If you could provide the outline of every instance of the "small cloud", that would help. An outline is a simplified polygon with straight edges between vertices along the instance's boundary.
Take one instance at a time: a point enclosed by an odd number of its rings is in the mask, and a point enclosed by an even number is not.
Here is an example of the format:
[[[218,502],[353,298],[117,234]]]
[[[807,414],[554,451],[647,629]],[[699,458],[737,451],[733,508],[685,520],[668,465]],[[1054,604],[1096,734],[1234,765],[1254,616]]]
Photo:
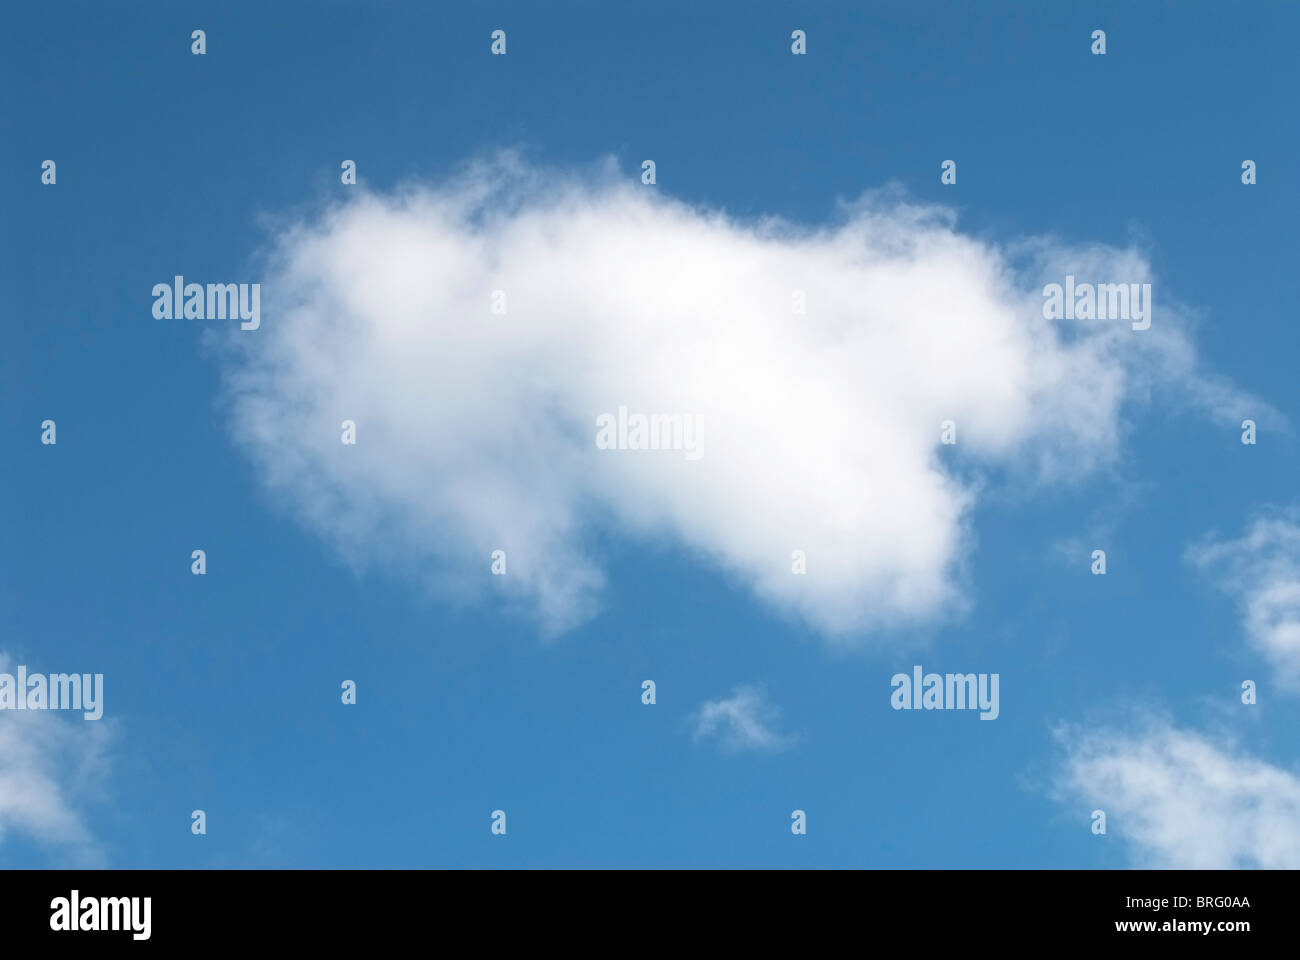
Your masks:
[[[1236,539],[1219,540],[1211,536],[1188,548],[1184,556],[1223,591],[1237,600],[1242,608],[1245,630],[1253,646],[1278,672],[1279,682],[1293,690],[1300,690],[1300,510],[1293,509],[1257,515],[1246,534]]]
[[[1105,810],[1109,832],[1127,842],[1134,866],[1149,868],[1208,869],[1253,868],[1293,869],[1300,866],[1300,776],[1237,751],[1231,742],[1217,743],[1205,735],[1175,728],[1163,720],[1148,720],[1138,732],[1062,727],[1055,734],[1066,754],[1054,786],[1054,799],[1078,811],[1079,830],[1088,830],[1088,814],[1094,809]]]
[[[57,849],[68,862],[60,865],[96,867],[103,865],[103,853],[87,824],[86,805],[103,795],[103,782],[107,773],[111,728],[101,720],[86,721],[80,712],[65,716],[43,710],[17,712],[7,709],[0,712],[0,847],[11,834],[24,836],[47,848]],[[8,659],[0,653],[0,670],[8,670]]]
[[[770,702],[763,687],[756,685],[742,685],[735,689],[731,697],[714,701],[705,701],[692,717],[695,741],[717,736],[725,749],[735,751],[777,751],[791,745],[795,738],[780,734],[776,729],[781,709]]]

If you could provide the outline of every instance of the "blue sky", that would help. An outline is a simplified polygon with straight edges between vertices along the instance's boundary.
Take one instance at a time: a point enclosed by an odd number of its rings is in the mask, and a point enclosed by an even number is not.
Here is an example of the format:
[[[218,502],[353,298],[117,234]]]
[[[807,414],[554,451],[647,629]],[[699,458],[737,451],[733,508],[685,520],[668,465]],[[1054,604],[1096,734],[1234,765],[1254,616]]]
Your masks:
[[[381,4],[372,9],[326,4],[59,4],[4,12],[4,329],[0,389],[4,450],[0,652],[32,671],[104,673],[104,717],[0,714],[0,863],[16,867],[822,866],[945,867],[1300,866],[1300,791],[1294,649],[1300,576],[1294,252],[1297,248],[1295,7],[1194,4],[828,4],[812,13],[790,4]],[[1095,264],[1133,265],[1155,288],[1150,357],[1110,339],[1027,406],[1041,423],[991,426],[926,461],[972,498],[955,526],[938,523],[903,471],[897,486],[921,538],[961,530],[944,562],[893,558],[890,537],[860,538],[879,571],[819,584],[811,601],[755,571],[748,532],[767,529],[780,464],[756,453],[741,517],[721,517],[719,490],[620,481],[638,454],[581,452],[619,465],[589,485],[559,451],[515,450],[528,520],[572,508],[577,542],[605,582],[554,631],[537,610],[565,600],[561,562],[513,597],[495,589],[472,519],[443,539],[434,520],[461,502],[438,500],[447,454],[436,423],[388,401],[428,389],[433,410],[503,410],[528,436],[538,409],[513,384],[534,377],[558,397],[583,375],[546,346],[572,336],[618,373],[621,329],[655,332],[545,279],[585,266],[508,233],[531,214],[570,244],[591,242],[590,283],[607,282],[623,260],[598,258],[624,216],[645,216],[647,257],[694,239],[712,210],[727,218],[701,256],[745,256],[765,217],[781,218],[765,263],[815,261],[858,197],[894,184],[866,208],[924,240],[913,253],[940,284],[993,283],[984,300],[934,321],[975,336],[1001,309],[1021,333],[1035,316],[993,281],[1032,237],[1054,270],[1014,285],[1023,293]],[[311,325],[334,299],[368,290],[366,249],[405,254],[404,228],[460,251],[478,234],[403,204],[404,189],[455,201],[476,161],[505,199],[482,300],[506,264],[530,273],[534,301],[532,366],[487,332],[490,312],[464,320],[440,285],[408,290],[415,268],[397,270],[391,304],[434,302],[428,323],[458,325],[475,367],[502,377],[439,393],[459,364],[367,300],[336,327]],[[292,411],[317,349],[348,370],[366,468],[295,469],[319,450],[286,434],[258,441],[261,414]],[[226,320],[156,320],[151,288],[179,274],[199,282],[262,282],[262,329],[245,333]],[[891,709],[891,677],[913,668],[1000,675],[1000,715]],[[813,471],[806,515],[826,545],[859,542],[835,495],[908,461],[878,450]],[[846,261],[825,268],[863,297],[805,322],[869,324],[925,312],[894,279],[867,282]],[[454,475],[471,487],[503,462],[489,436],[453,448]],[[767,348],[797,364],[821,357],[792,319],[763,329]],[[966,398],[996,396],[1007,378],[976,351],[961,370]],[[1115,406],[1074,425],[1079,395],[1123,368]],[[817,384],[887,404],[879,383],[849,365]],[[759,347],[733,386],[785,398]],[[332,437],[351,409],[314,386],[307,404]],[[936,595],[884,601],[881,584],[900,571],[905,589],[933,574]],[[700,711],[731,702],[733,739],[699,732]],[[914,226],[905,211],[938,204],[956,215]],[[1196,370],[1150,371],[1192,349]],[[513,506],[484,484],[484,516]],[[1039,470],[1041,452],[1060,443],[1065,465]],[[381,363],[410,334],[411,364]],[[997,255],[986,276],[966,264],[976,250]],[[331,206],[369,203],[358,215],[322,220]],[[1259,443],[1242,445],[1240,419],[1254,415]],[[809,423],[831,451],[854,442]],[[358,249],[357,277],[328,257]],[[1090,832],[1092,809],[1108,810],[1108,834]],[[1107,31],[1107,55],[1089,54],[1092,30]],[[507,811],[507,836],[489,832],[492,810]],[[507,55],[489,53],[492,30],[507,31]],[[207,575],[190,574],[193,549],[207,551]],[[191,30],[206,30],[207,54],[191,55]],[[342,680],[357,682],[358,704],[340,704]],[[807,811],[808,835],[791,835],[794,809]],[[807,31],[807,55],[790,53],[793,29]],[[939,183],[944,159],[959,164],[956,185]],[[57,421],[57,445],[39,442],[44,419]],[[1106,576],[1088,570],[1095,548],[1107,551]],[[358,186],[339,183],[346,159],[357,162]],[[207,812],[207,835],[190,833],[193,809]],[[1245,679],[1258,683],[1258,704],[1239,701]],[[1241,184],[1244,159],[1257,162],[1258,183]],[[41,184],[43,160],[57,161],[57,183]],[[1033,369],[1060,355],[1032,346]],[[288,231],[309,223],[317,248]]]

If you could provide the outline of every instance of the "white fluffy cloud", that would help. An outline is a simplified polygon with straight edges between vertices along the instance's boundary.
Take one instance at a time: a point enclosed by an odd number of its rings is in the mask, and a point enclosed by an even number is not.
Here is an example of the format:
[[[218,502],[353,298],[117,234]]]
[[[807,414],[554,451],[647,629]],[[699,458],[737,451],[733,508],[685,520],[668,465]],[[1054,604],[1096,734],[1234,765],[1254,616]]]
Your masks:
[[[1290,510],[1256,516],[1247,532],[1239,538],[1223,540],[1209,537],[1188,549],[1187,558],[1223,590],[1237,599],[1243,610],[1246,631],[1254,648],[1277,670],[1279,682],[1293,690],[1300,690],[1300,511]]]
[[[1108,835],[1126,839],[1136,866],[1162,868],[1300,868],[1300,778],[1292,772],[1235,752],[1231,744],[1217,744],[1206,737],[1155,720],[1137,732],[1064,728],[1057,732],[1067,754],[1056,786],[1058,799],[1076,811],[1083,830],[1093,808],[1106,811]]]
[[[717,737],[725,748],[738,751],[747,750],[768,751],[782,749],[794,742],[792,738],[777,731],[781,710],[769,701],[763,686],[743,685],[734,690],[729,698],[702,703],[693,717],[695,740]]]
[[[75,865],[96,866],[102,862],[102,854],[86,822],[86,805],[101,794],[108,763],[109,728],[103,721],[85,721],[81,712],[20,711],[0,710],[0,844],[11,834],[20,834],[46,847],[56,848]],[[8,657],[0,653],[0,670],[10,670]]]
[[[1044,321],[1042,287],[1071,273],[1088,282],[1153,282],[1139,251],[1030,241],[1009,250],[958,232],[952,212],[881,193],[845,207],[835,224],[809,229],[774,220],[744,222],[683,204],[606,167],[580,176],[536,172],[507,156],[446,184],[381,196],[366,193],[278,233],[265,264],[262,328],[234,335],[225,365],[233,431],[282,500],[358,568],[379,563],[458,598],[497,588],[553,634],[585,621],[599,606],[605,577],[597,545],[604,536],[674,543],[749,588],[761,601],[836,638],[959,611],[968,521],[982,482],[1011,468],[1025,479],[1074,478],[1116,458],[1126,404],[1159,391],[1169,400],[1228,420],[1261,413],[1222,382],[1201,374],[1180,313],[1157,281],[1152,328],[1134,332],[1127,321]],[[595,447],[597,418],[624,406],[634,413],[694,415],[701,426],[701,460],[666,451],[605,451]],[[507,576],[487,576],[490,552],[507,551]],[[956,421],[958,447],[940,447],[940,422]],[[357,422],[357,446],[340,444],[340,422]],[[807,575],[790,572],[794,550],[807,554]],[[506,315],[490,312],[495,289],[506,292]],[[807,314],[793,311],[794,291],[806,293]]]

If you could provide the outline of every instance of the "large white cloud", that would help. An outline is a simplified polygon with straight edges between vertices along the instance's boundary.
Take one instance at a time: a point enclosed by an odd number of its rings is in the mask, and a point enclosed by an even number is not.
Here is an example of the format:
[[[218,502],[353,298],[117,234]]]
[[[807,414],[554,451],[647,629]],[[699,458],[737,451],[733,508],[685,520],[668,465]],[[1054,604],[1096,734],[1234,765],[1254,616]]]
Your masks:
[[[1221,539],[1212,535],[1187,549],[1186,557],[1221,589],[1238,600],[1244,615],[1246,632],[1252,644],[1277,671],[1280,683],[1293,691],[1300,690],[1300,510],[1268,512],[1255,517],[1245,535],[1232,539]]]
[[[1058,799],[1075,811],[1080,830],[1087,830],[1092,809],[1106,811],[1108,835],[1127,840],[1133,862],[1138,867],[1224,869],[1250,867],[1300,869],[1300,778],[1294,773],[1240,753],[1231,743],[1219,743],[1206,736],[1176,728],[1163,721],[1149,720],[1135,730],[1061,728],[1057,733],[1066,754],[1055,788]]]
[[[600,601],[605,576],[596,544],[607,535],[677,544],[752,590],[763,601],[835,638],[949,614],[962,608],[962,560],[976,494],[990,476],[1071,479],[1115,459],[1126,405],[1159,390],[1172,401],[1230,420],[1262,411],[1221,382],[1200,374],[1181,314],[1157,282],[1152,328],[1134,332],[1127,321],[1044,321],[1042,287],[1071,273],[1089,282],[1152,282],[1149,266],[1139,251],[1027,241],[1007,250],[957,231],[952,212],[881,193],[845,207],[833,225],[807,229],[775,220],[745,222],[683,204],[606,167],[581,174],[538,173],[508,155],[451,182],[382,196],[365,193],[277,233],[265,266],[261,330],[234,334],[226,369],[233,430],[284,502],[358,566],[382,563],[457,598],[496,587],[553,634],[590,618]],[[693,415],[701,425],[701,459],[663,451],[602,451],[595,444],[597,417],[623,406],[634,412]],[[507,576],[488,576],[488,555],[507,550]],[[957,422],[958,447],[940,447],[940,421]],[[356,447],[339,443],[344,418],[359,425]],[[491,313],[492,291],[506,291],[507,314]],[[790,572],[795,549],[807,554],[807,575]],[[807,314],[794,312],[794,291],[806,292]]]

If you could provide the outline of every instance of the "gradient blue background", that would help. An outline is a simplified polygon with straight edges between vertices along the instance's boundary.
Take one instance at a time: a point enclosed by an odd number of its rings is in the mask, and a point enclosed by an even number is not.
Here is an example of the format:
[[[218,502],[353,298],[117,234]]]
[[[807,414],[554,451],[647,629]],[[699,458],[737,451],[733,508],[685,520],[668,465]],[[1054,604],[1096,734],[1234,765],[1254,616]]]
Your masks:
[[[1294,769],[1298,708],[1266,692],[1268,671],[1247,650],[1235,607],[1181,562],[1185,543],[1214,527],[1235,536],[1256,506],[1295,499],[1297,439],[1272,433],[1244,448],[1237,431],[1156,410],[1138,411],[1120,469],[1071,491],[982,504],[976,515],[970,616],[933,633],[934,653],[831,650],[811,632],[784,622],[687,556],[612,543],[605,613],[555,643],[489,607],[449,611],[382,575],[354,576],[311,536],[268,507],[218,408],[219,367],[201,343],[205,321],[155,321],[150,287],[175,275],[245,280],[271,217],[339,196],[339,162],[352,158],[369,188],[446,176],[485,151],[516,146],[537,163],[580,166],[612,152],[632,177],[645,157],[657,160],[659,190],[743,215],[771,213],[810,223],[832,218],[837,201],[891,181],[960,210],[962,229],[1000,241],[1040,233],[1117,244],[1144,237],[1162,285],[1205,312],[1197,340],[1207,363],[1296,418],[1299,344],[1295,306],[1300,7],[1279,3],[910,4],[324,3],[49,3],[6,6],[0,59],[3,348],[0,352],[0,648],[32,669],[104,672],[106,719],[118,725],[112,772],[88,819],[112,866],[1124,866],[1122,840],[1097,838],[1047,797],[1055,724],[1149,703],[1196,727],[1227,710],[1253,753]],[[691,740],[688,714],[742,682],[763,682],[798,744],[782,754],[728,754]],[[914,664],[1001,674],[1001,717],[891,711],[889,676]],[[1115,523],[1106,578],[1053,559],[1052,544],[1101,520]],[[9,834],[0,845],[2,866],[64,866],[67,854]],[[1261,680],[1261,704],[1247,717],[1235,700],[1243,678]],[[508,30],[509,55],[489,56],[490,31]],[[489,812],[508,812],[509,837],[490,836]],[[339,705],[341,679],[358,681],[358,706]],[[958,186],[939,185],[941,160],[959,162]],[[809,835],[791,837],[791,809],[808,811]],[[208,576],[188,572],[193,548],[208,550]],[[790,56],[793,28],[808,31],[808,56]],[[1108,55],[1089,55],[1092,29],[1108,31]],[[58,446],[41,446],[39,423],[57,420]],[[208,836],[191,836],[189,812],[207,811]],[[1241,186],[1240,162],[1258,162],[1259,185]],[[207,55],[189,54],[192,29],[207,30]],[[40,185],[43,159],[58,161],[58,185]],[[644,678],[658,682],[657,706],[638,700]]]

